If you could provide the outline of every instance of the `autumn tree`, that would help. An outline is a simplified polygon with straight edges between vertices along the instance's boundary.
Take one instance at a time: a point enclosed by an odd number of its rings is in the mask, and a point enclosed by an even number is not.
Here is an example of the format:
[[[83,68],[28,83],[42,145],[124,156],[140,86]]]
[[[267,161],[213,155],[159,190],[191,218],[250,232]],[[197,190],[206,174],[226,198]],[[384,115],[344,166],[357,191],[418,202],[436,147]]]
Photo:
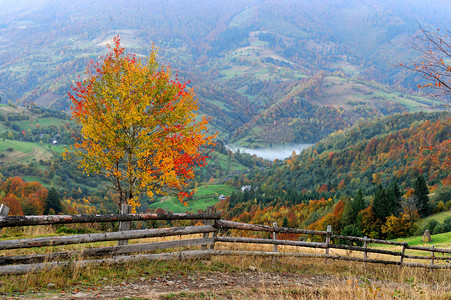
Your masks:
[[[114,37],[114,46],[107,46],[112,51],[99,63],[91,62],[88,66],[85,79],[76,83],[69,95],[71,101],[72,117],[82,126],[81,137],[76,140],[72,154],[66,153],[66,157],[77,157],[81,168],[88,173],[96,172],[104,175],[112,184],[112,188],[119,192],[120,204],[127,202],[134,208],[139,205],[139,195],[145,192],[151,198],[156,194],[166,194],[177,190],[180,200],[186,204],[183,199],[190,194],[183,190],[188,181],[194,177],[194,167],[205,163],[206,156],[201,150],[202,146],[211,143],[213,135],[206,136],[208,119],[197,117],[197,100],[193,91],[173,76],[169,66],[160,66],[156,59],[157,52],[154,48],[146,61],[138,59],[134,55],[126,54],[125,49],[121,47],[119,37]]]
[[[416,37],[413,44],[414,49],[422,56],[422,61],[410,65],[408,64],[401,64],[401,66],[418,73],[424,78],[424,83],[418,85],[419,88],[429,88],[437,90],[438,94],[442,94],[447,96],[451,96],[451,66],[450,62],[451,58],[451,40],[448,34],[450,32],[441,33],[440,29],[434,30],[428,30],[420,26],[420,30],[421,34]],[[445,104],[446,107],[451,107],[451,104]]]

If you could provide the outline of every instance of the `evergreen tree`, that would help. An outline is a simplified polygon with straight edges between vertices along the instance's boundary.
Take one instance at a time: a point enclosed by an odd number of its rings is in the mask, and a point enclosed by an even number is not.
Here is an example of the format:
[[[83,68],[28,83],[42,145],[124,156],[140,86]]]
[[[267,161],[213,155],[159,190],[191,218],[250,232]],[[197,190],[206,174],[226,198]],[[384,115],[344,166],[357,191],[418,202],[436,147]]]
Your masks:
[[[340,227],[343,229],[349,225],[361,226],[360,221],[357,217],[360,211],[361,211],[365,208],[365,204],[363,192],[362,191],[360,187],[359,189],[356,195],[355,195],[354,199],[347,201],[343,210],[342,216],[340,220]]]
[[[287,228],[289,227],[289,222],[287,217],[285,216],[282,223],[282,227]]]
[[[414,183],[414,197],[417,199],[418,203],[418,212],[422,218],[429,215],[431,210],[429,204],[429,195],[428,197],[429,191],[426,182],[426,181],[423,175],[418,175]]]
[[[393,181],[388,188],[387,193],[389,203],[390,215],[397,215],[400,209],[401,197],[402,196],[398,185],[396,181]]]
[[[375,217],[381,221],[383,223],[385,223],[386,218],[391,215],[391,201],[388,195],[387,196],[387,191],[380,185],[379,184],[373,201],[373,208],[375,215]]]
[[[56,215],[62,211],[62,208],[61,201],[60,201],[58,193],[54,187],[52,187],[48,192],[44,209],[44,214],[48,214],[51,208],[52,209],[53,209]]]
[[[353,205],[354,211],[356,211],[356,216],[361,210],[365,209],[365,205],[364,196],[361,188],[360,187],[352,203]]]

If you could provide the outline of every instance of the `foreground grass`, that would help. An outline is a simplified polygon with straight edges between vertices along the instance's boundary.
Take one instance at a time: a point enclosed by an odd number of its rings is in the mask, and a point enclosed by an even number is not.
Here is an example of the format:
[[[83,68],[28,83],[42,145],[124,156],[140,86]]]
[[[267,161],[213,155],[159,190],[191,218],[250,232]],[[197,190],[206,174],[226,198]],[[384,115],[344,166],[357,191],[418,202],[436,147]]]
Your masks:
[[[261,257],[221,256],[206,260],[143,261],[131,264],[112,265],[102,263],[81,268],[75,264],[57,269],[50,269],[34,274],[0,277],[0,297],[23,297],[27,299],[61,297],[69,297],[78,293],[86,293],[90,298],[94,292],[107,293],[104,287],[122,287],[124,294],[117,293],[107,299],[357,299],[451,299],[451,278],[449,270],[433,270],[380,265],[310,258],[279,258],[275,260]],[[275,278],[269,285],[266,281],[257,287],[243,281],[239,286],[227,287],[219,287],[199,289],[197,283],[187,290],[177,287],[170,290],[164,285],[174,277],[185,276],[195,278],[209,278],[216,279],[220,274],[230,276],[248,276],[249,273],[268,278]],[[138,284],[143,287],[162,278],[170,278],[165,282],[160,285],[160,293],[143,298],[131,288],[126,290],[127,285]],[[19,236],[34,236],[55,235],[54,231],[42,226],[28,228],[26,232],[15,232],[12,228],[4,238],[15,238]],[[248,245],[218,243],[215,248],[241,250],[262,250],[271,251],[272,246]],[[433,235],[433,241],[443,240],[442,248],[449,248],[450,235],[448,234]],[[423,245],[415,237],[402,240],[412,245]],[[75,245],[79,249],[90,247],[90,244]],[[281,246],[278,250],[284,253],[285,247]],[[324,280],[315,282],[314,277]],[[9,253],[9,255],[17,255],[22,253]],[[291,283],[286,283],[289,278]]]
[[[59,269],[49,270],[40,273],[17,276],[0,277],[1,284],[0,291],[4,296],[33,298],[45,293],[44,297],[51,295],[70,295],[74,293],[101,290],[103,286],[125,286],[128,282],[147,281],[176,276],[208,276],[215,277],[218,273],[239,274],[251,271],[258,276],[265,274],[277,278],[272,285],[260,286],[247,286],[244,282],[240,286],[228,289],[220,288],[209,290],[196,289],[164,292],[159,295],[158,299],[306,299],[389,299],[397,298],[428,299],[450,299],[451,295],[449,270],[437,270],[431,271],[423,269],[402,268],[389,266],[357,264],[338,261],[325,261],[321,259],[305,259],[283,258],[276,261],[255,257],[233,257],[214,257],[209,261],[200,260],[162,261],[143,262],[130,265],[101,265],[80,269],[75,266]],[[284,279],[291,278],[311,278],[308,285],[289,284],[279,278],[282,273]],[[327,276],[323,284],[315,283],[314,277]],[[138,296],[134,297],[129,293],[127,299],[146,299]]]

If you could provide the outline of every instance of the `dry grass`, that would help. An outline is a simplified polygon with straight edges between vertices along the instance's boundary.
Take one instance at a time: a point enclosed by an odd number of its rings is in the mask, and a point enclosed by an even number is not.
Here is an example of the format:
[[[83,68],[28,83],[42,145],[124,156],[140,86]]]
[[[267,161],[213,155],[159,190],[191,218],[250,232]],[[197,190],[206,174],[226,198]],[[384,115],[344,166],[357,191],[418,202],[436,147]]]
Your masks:
[[[212,257],[210,264],[202,260],[164,261],[143,262],[130,265],[110,265],[81,267],[75,263],[67,267],[49,270],[33,274],[0,277],[0,293],[10,296],[19,295],[33,298],[36,294],[48,292],[50,283],[53,287],[49,291],[56,294],[99,289],[106,285],[117,286],[126,281],[133,281],[144,276],[148,279],[182,273],[194,276],[209,276],[220,273],[226,273],[232,276],[251,272],[257,278],[255,282],[246,283],[233,287],[216,286],[201,290],[195,288],[185,291],[162,292],[157,295],[161,299],[390,299],[396,298],[425,299],[449,299],[451,295],[451,279],[449,270],[432,270],[328,260],[309,258],[277,258],[275,264],[272,258],[247,256]],[[240,250],[272,250],[272,246],[217,243],[217,249]],[[155,299],[156,294],[146,295],[145,293],[134,299]],[[144,239],[140,242],[160,241],[167,240],[166,238]],[[293,251],[287,246],[279,246],[279,251]],[[321,250],[307,249],[313,253]],[[181,237],[171,237],[171,239],[178,239]],[[201,235],[196,235],[191,237],[196,238]]]
[[[451,272],[447,270],[433,270],[334,260],[318,258],[281,257],[276,259],[256,256],[213,256],[210,261],[200,260],[182,260],[142,262],[124,265],[92,265],[83,267],[75,262],[65,267],[17,276],[0,276],[0,295],[7,297],[16,297],[35,298],[36,295],[65,295],[79,291],[89,292],[100,291],[106,286],[123,286],[115,292],[119,299],[121,294],[130,295],[124,283],[142,280],[151,281],[161,277],[169,277],[175,274],[185,274],[193,279],[192,286],[186,290],[167,290],[167,286],[163,285],[158,293],[142,289],[134,299],[315,299],[451,299]],[[104,242],[100,243],[1,251],[0,255],[14,255],[74,250],[94,246],[113,246],[118,242]],[[197,287],[199,276],[217,278],[219,274],[224,274],[240,283],[232,286],[216,285],[201,289]],[[214,249],[221,250],[272,251],[273,245],[237,244],[217,242]],[[9,238],[47,236],[57,234],[49,227],[37,226],[27,228],[21,232],[8,231]],[[202,237],[202,234],[161,238],[149,238],[129,241],[132,244],[157,242]],[[287,246],[278,246],[278,252],[317,253],[325,253],[324,249]],[[330,249],[330,254],[337,254],[363,258],[363,252]],[[389,259],[399,260],[399,257],[368,253],[371,259]],[[249,280],[238,280],[240,276],[248,277]]]
[[[406,299],[447,299],[451,296],[449,271],[441,270],[430,271],[422,269],[404,268],[337,261],[325,261],[321,259],[280,258],[275,264],[270,260],[257,257],[232,257],[213,257],[208,264],[200,260],[145,262],[129,266],[104,266],[88,267],[81,269],[74,265],[67,268],[49,270],[36,274],[0,278],[2,283],[1,292],[11,296],[22,294],[31,298],[40,293],[47,292],[49,283],[56,285],[53,293],[60,294],[62,290],[67,294],[82,290],[86,291],[98,289],[105,285],[118,286],[127,281],[134,281],[143,276],[149,279],[181,273],[204,277],[226,272],[229,276],[252,272],[257,279],[248,284],[244,283],[231,288],[220,285],[201,290],[194,288],[188,291],[163,292],[158,294],[160,299],[391,299],[395,298]],[[153,294],[146,297],[145,293],[136,299],[155,299]]]

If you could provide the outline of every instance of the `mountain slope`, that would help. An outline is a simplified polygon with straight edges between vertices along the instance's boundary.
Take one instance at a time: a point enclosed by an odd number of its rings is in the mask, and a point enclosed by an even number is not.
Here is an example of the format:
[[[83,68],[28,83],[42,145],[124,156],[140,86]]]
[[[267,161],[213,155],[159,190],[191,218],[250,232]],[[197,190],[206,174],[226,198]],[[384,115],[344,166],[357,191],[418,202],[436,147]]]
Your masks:
[[[414,114],[397,114],[393,116],[381,118],[374,118],[368,121],[358,123],[350,129],[345,131],[334,133],[298,155],[285,160],[280,166],[274,167],[264,173],[257,171],[247,177],[256,184],[265,184],[266,188],[275,191],[292,191],[298,193],[304,190],[309,191],[322,191],[336,193],[354,194],[360,188],[371,194],[375,191],[377,184],[386,184],[392,180],[396,180],[402,187],[408,187],[418,174],[424,174],[431,186],[442,182],[449,182],[450,178],[449,170],[445,167],[450,164],[450,153],[451,130],[449,126],[451,119],[450,113],[416,113]],[[430,153],[440,162],[435,163],[427,159]]]
[[[361,117],[422,109],[438,102],[406,94],[419,81],[414,75],[392,66],[413,56],[408,40],[417,30],[417,20],[426,25],[442,27],[450,11],[448,6],[437,0],[427,3],[420,1],[327,1],[279,1],[261,0],[245,1],[152,1],[134,0],[130,1],[78,0],[67,2],[48,0],[36,2],[5,0],[0,2],[0,96],[3,102],[16,101],[67,109],[69,104],[67,92],[78,76],[82,74],[89,60],[98,60],[106,51],[105,45],[118,34],[127,50],[145,59],[153,42],[159,47],[160,61],[173,64],[184,81],[190,80],[200,99],[201,113],[213,116],[212,125],[219,130],[222,137],[245,146],[267,146],[271,143],[314,142],[335,130],[345,128]],[[306,105],[293,105],[295,109],[279,114],[280,108],[290,106],[293,101],[300,101]],[[376,86],[370,79],[390,86]],[[306,117],[310,114],[319,121],[312,122]],[[258,140],[262,133],[267,133],[268,139]],[[338,118],[342,121],[327,123]],[[315,93],[309,96],[311,87]],[[272,115],[280,119],[267,118]]]

